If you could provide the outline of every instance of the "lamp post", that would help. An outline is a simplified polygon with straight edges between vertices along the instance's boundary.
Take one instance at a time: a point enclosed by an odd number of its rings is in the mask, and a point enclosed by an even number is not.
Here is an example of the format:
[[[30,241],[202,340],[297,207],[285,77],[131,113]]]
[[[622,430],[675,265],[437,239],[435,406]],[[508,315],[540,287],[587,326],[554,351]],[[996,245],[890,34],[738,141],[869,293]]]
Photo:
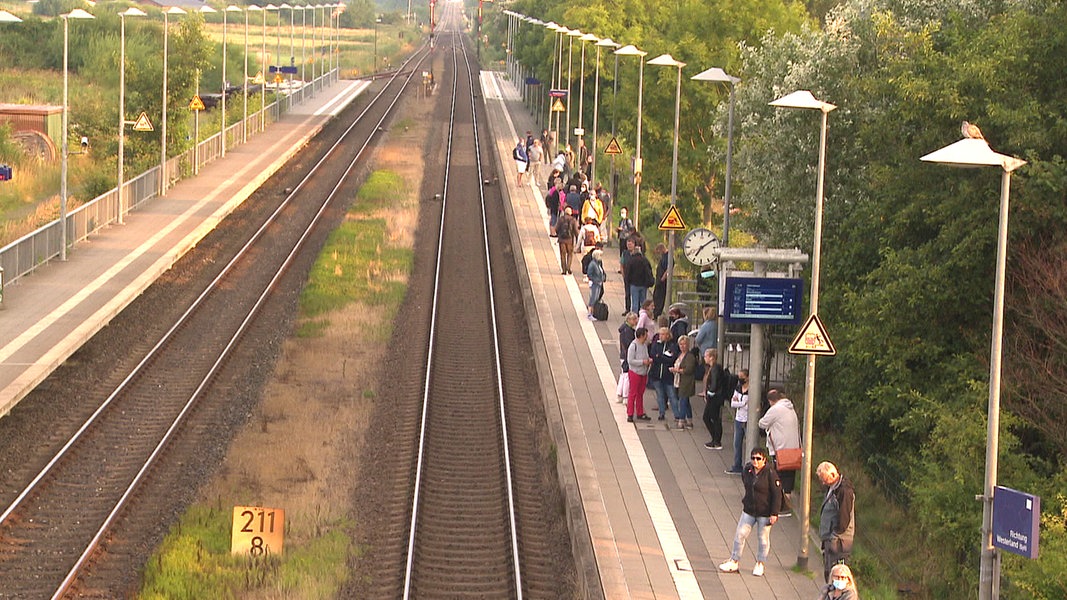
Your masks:
[[[674,126],[672,172],[671,196],[670,203],[672,208],[676,207],[677,201],[678,164],[679,142],[680,108],[681,76],[682,68],[687,64],[673,58],[670,54],[665,54],[648,61],[648,65],[677,67],[676,100]],[[673,275],[674,269],[675,233],[672,229],[669,234],[668,251],[668,257],[666,296],[668,304],[672,302]]]
[[[1024,160],[994,152],[979,133],[972,135],[976,137],[969,137],[924,156],[919,160],[959,167],[997,166],[1002,169],[994,298],[989,386],[985,474],[983,496],[983,515],[981,531],[981,555],[979,589],[979,600],[993,600],[999,597],[999,563],[996,550],[992,543],[992,512],[998,465],[1000,400],[1005,276],[1008,235],[1010,176],[1013,171],[1026,164]]]
[[[377,74],[378,66],[378,33],[379,25],[381,22],[381,17],[376,14],[374,24],[374,38],[373,53],[374,59],[373,68],[373,72]]]
[[[166,162],[167,133],[168,75],[168,50],[169,28],[169,15],[176,15],[187,14],[185,10],[178,7],[172,7],[163,12],[164,18],[163,76],[162,87],[161,143],[161,157],[159,179],[160,196],[165,195],[167,187]]]
[[[640,225],[639,216],[641,173],[643,169],[641,150],[642,118],[643,106],[643,77],[644,57],[648,54],[632,45],[628,45],[616,50],[614,54],[622,56],[638,56],[640,60],[637,129],[637,136],[635,154],[633,162],[635,196],[633,210],[633,218],[635,230],[640,234]]]
[[[266,11],[257,5],[252,4],[246,9],[250,12],[261,12],[262,18],[261,41],[260,68],[259,83],[260,87],[261,102],[260,113],[260,125],[259,132],[265,128],[265,85],[267,73],[266,46],[265,48],[266,32]]]
[[[290,10],[290,48],[289,65],[290,67],[295,66],[295,10],[293,6],[284,3],[279,7]],[[289,83],[289,106],[291,107],[293,74],[291,72],[288,77]]]
[[[552,21],[544,25],[548,29],[553,32],[553,57],[551,85],[551,89],[560,89],[562,65],[562,35],[556,35],[568,30]],[[555,115],[555,124],[552,142],[553,146],[545,149],[553,160],[558,152],[559,132],[559,113]],[[552,111],[551,106],[554,103],[550,101],[548,118],[550,126],[552,119]]]
[[[566,35],[570,38],[568,41],[568,61],[567,84],[566,122],[565,147],[569,145],[569,137],[571,133],[571,107],[573,103],[572,86],[573,48],[573,40],[580,37],[584,34],[579,29],[576,29],[566,31]]]
[[[244,12],[244,50],[243,73],[243,82],[242,86],[243,94],[242,137],[242,143],[247,143],[248,127],[248,53],[249,29],[249,14],[252,10],[251,4]]]
[[[300,90],[301,104],[305,99],[306,78],[305,74],[306,60],[306,15],[307,7],[304,5],[295,5],[294,10],[300,11],[302,15],[302,38],[300,72],[300,76],[301,86]]]
[[[74,9],[69,13],[62,15],[63,23],[63,100],[62,123],[61,168],[60,228],[61,243],[60,248],[60,260],[65,262],[67,253],[67,231],[68,165],[69,148],[68,139],[69,104],[68,95],[69,47],[69,19],[94,19],[93,15],[82,9]]]
[[[598,141],[598,121],[600,97],[600,86],[601,48],[617,48],[619,45],[609,38],[605,38],[597,41],[595,45],[597,50],[596,59],[594,97],[593,130],[593,142],[591,151],[592,161],[590,175],[590,181],[596,182],[597,153],[596,149]],[[610,212],[608,218],[608,230],[610,233]]]
[[[118,213],[118,223],[123,225],[126,209],[124,183],[124,147],[125,129],[127,122],[125,114],[125,18],[133,16],[147,16],[146,12],[134,7],[130,7],[119,13],[120,21],[120,79],[119,112],[118,162],[117,175]]]
[[[735,85],[740,82],[739,78],[727,74],[722,68],[712,67],[692,77],[693,80],[727,83],[729,87],[727,149],[723,217],[723,233],[721,243],[722,247],[729,247],[729,230],[731,199],[732,165],[733,135],[733,121],[735,102]],[[716,347],[719,356],[724,356],[725,336],[725,321],[723,315],[719,314],[717,318],[717,325],[718,337]],[[720,275],[719,281],[724,283],[724,278]]]
[[[269,2],[263,9],[263,52],[264,65],[263,70],[263,83],[261,89],[261,130],[265,130],[266,122],[266,112],[265,91],[268,79],[269,64],[267,66],[266,41],[266,19],[268,11],[279,11],[278,7]],[[277,60],[279,54],[275,54],[274,60]]]
[[[221,137],[221,156],[225,158],[227,143],[227,124],[226,111],[228,90],[227,71],[227,25],[228,17],[227,13],[234,12],[244,12],[240,8],[234,5],[228,5],[223,12],[223,29],[222,52],[222,70],[221,74],[222,80],[221,85],[222,89],[221,106],[221,125],[220,129]]]
[[[585,132],[584,127],[584,96],[586,43],[592,41],[599,41],[599,39],[595,34],[587,33],[579,37],[581,52],[580,82],[579,89],[579,100],[578,121],[575,130],[575,134],[578,139],[578,144],[579,148],[583,147],[584,137]],[[578,170],[584,170],[586,164],[581,164]],[[586,147],[586,151],[587,157],[590,150]],[[592,189],[592,181],[590,181],[590,189]],[[597,142],[594,138],[593,145]]]
[[[200,110],[194,110],[194,129],[193,170],[194,174],[198,174],[200,163],[200,145],[199,124]],[[198,66],[196,69],[195,93],[199,98],[200,92],[200,86],[201,70]],[[218,12],[213,8],[205,4],[198,8],[197,11],[203,14]]]
[[[770,103],[774,107],[820,110],[822,116],[821,121],[813,248],[810,314],[817,316],[820,275],[825,162],[828,114],[837,106],[816,99],[810,91],[803,90],[791,93]],[[805,390],[803,441],[804,454],[801,471],[801,478],[804,488],[800,518],[801,529],[797,567],[806,568],[808,560],[808,535],[810,524],[809,519],[811,504],[811,474],[812,438],[815,395],[816,357],[813,353],[808,356]]]

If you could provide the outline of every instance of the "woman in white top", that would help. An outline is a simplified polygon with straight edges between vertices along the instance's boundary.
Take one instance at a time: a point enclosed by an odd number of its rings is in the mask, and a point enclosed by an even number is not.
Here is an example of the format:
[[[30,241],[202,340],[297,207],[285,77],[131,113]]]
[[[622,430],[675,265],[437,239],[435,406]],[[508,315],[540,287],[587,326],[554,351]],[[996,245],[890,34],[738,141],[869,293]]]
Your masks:
[[[741,369],[738,374],[738,383],[731,400],[731,407],[735,409],[734,430],[734,463],[731,469],[724,471],[728,474],[741,475],[743,466],[743,449],[745,432],[749,415],[749,369]]]

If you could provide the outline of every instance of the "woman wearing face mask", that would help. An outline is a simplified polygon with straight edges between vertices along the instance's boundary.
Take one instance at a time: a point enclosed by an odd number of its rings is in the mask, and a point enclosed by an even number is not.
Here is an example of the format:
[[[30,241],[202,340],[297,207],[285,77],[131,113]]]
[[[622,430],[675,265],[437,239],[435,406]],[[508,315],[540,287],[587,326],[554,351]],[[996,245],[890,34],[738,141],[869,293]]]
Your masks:
[[[743,369],[738,372],[738,382],[730,401],[731,407],[735,409],[734,425],[734,463],[731,468],[724,472],[732,475],[742,475],[742,458],[745,432],[749,415],[749,373],[747,369]]]
[[[819,600],[859,600],[859,594],[850,568],[844,564],[838,564],[833,566],[830,572],[830,577],[831,583],[827,585],[823,592],[819,597]]]

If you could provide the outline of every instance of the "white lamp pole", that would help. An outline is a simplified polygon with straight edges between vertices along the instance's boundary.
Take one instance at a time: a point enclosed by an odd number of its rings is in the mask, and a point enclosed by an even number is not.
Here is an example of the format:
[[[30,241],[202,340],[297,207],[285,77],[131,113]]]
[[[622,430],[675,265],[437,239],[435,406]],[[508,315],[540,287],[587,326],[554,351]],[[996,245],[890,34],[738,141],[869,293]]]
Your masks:
[[[242,138],[242,143],[247,142],[248,132],[248,52],[249,30],[249,12],[253,9],[250,5],[244,12],[244,49],[243,80],[242,89],[243,93]]]
[[[600,40],[596,35],[589,33],[585,33],[579,38],[581,49],[580,83],[579,88],[579,102],[578,119],[575,132],[578,139],[579,148],[582,147],[585,133],[584,128],[584,93],[585,71],[585,59],[587,42]],[[579,165],[579,170],[585,170],[585,164]],[[590,150],[586,148],[587,157]],[[590,189],[592,189],[592,181],[590,181]],[[595,147],[595,138],[593,144]],[[578,131],[582,132],[579,135]]]
[[[740,79],[728,74],[721,68],[713,67],[702,72],[692,77],[693,80],[725,83],[729,85],[728,129],[727,142],[727,149],[723,217],[723,233],[721,243],[722,247],[729,247],[729,231],[731,200],[733,134],[733,121],[735,102],[735,88]],[[719,356],[724,356],[725,336],[725,321],[723,315],[719,314],[717,319],[718,325],[718,337],[716,345]]]
[[[131,7],[119,13],[120,19],[120,80],[118,158],[117,179],[118,209],[118,223],[123,224],[126,211],[124,173],[124,149],[125,129],[127,122],[125,114],[125,18],[131,16],[148,16],[145,12],[135,7]]]
[[[568,58],[567,87],[566,120],[566,127],[565,144],[569,146],[569,140],[571,133],[571,107],[573,103],[572,84],[573,50],[573,40],[580,37],[584,34],[579,29],[576,29],[566,31],[566,35],[570,38],[568,41],[568,50],[567,54]]]
[[[79,19],[92,19],[96,17],[82,9],[74,9],[70,13],[61,15],[63,23],[63,91],[62,132],[61,159],[60,239],[60,260],[65,262],[67,253],[67,211],[68,189],[68,160],[69,154],[68,133],[69,111],[68,88],[69,54],[69,22],[70,18]]]
[[[810,315],[817,315],[818,307],[821,259],[821,245],[823,210],[825,161],[828,115],[836,106],[816,99],[810,91],[803,90],[791,93],[769,104],[781,108],[795,108],[819,110],[822,114],[818,167],[813,249]],[[807,566],[808,556],[808,534],[810,525],[811,493],[810,486],[811,476],[812,437],[815,395],[816,356],[812,353],[808,356],[805,391],[803,442],[804,453],[801,471],[801,480],[804,488],[800,518],[801,528],[797,565],[802,568]]]
[[[220,129],[221,137],[221,156],[225,158],[227,143],[227,116],[226,111],[228,90],[227,71],[227,60],[228,56],[227,47],[227,31],[228,17],[227,13],[232,12],[244,12],[240,8],[234,5],[228,5],[223,12],[223,31],[222,54],[222,80],[221,85],[222,89],[221,106],[221,125]]]
[[[617,48],[619,45],[609,38],[597,40],[596,45],[597,50],[596,59],[593,124],[593,142],[590,151],[592,154],[592,162],[590,176],[591,181],[596,181],[596,171],[598,155],[597,149],[598,139],[598,121],[600,97],[600,86],[601,52],[602,48]],[[610,213],[607,219],[609,219],[608,230],[610,234]]]
[[[1008,235],[1010,176],[1013,171],[1026,164],[1026,161],[994,152],[975,127],[965,134],[971,136],[925,156],[920,160],[960,167],[996,166],[1002,169],[994,300],[989,386],[985,476],[983,495],[983,515],[981,531],[981,555],[979,589],[979,600],[994,600],[999,598],[999,563],[996,549],[992,543],[992,509],[998,474],[999,428],[1005,276]]]
[[[550,86],[551,89],[560,89],[561,74],[562,66],[562,36],[556,36],[567,29],[553,22],[549,22],[544,26],[551,31],[553,36],[552,40],[553,50],[552,76]],[[550,160],[554,159],[558,153],[559,143],[559,113],[555,114],[555,122],[554,133],[552,141],[552,147],[544,149],[550,154]],[[549,107],[549,112],[548,119],[550,128],[552,125],[552,111],[551,106],[553,103],[550,98]]]
[[[643,169],[641,150],[643,99],[643,69],[647,52],[642,51],[630,44],[615,51],[615,55],[628,56],[638,56],[640,60],[637,129],[637,136],[634,163],[634,181],[635,197],[633,209],[633,218],[635,230],[640,233],[640,223],[639,216],[641,173]]]
[[[160,196],[165,195],[167,187],[166,160],[167,156],[167,136],[168,74],[168,50],[169,28],[169,14],[186,14],[186,11],[178,7],[172,7],[163,12],[164,16],[163,78],[162,87],[161,143],[161,157],[159,179]]]
[[[273,79],[268,75],[269,65],[267,65],[265,48],[266,40],[266,13],[269,11],[279,11],[278,7],[270,3],[263,8],[264,30],[263,48],[264,52],[264,65],[263,72],[264,82],[261,89],[262,103],[261,109],[262,113],[263,125],[262,129],[265,130],[266,122],[266,114],[265,91],[268,80],[273,81]],[[272,62],[277,61],[280,55],[280,37],[279,40],[279,53],[275,55]]]
[[[301,103],[303,103],[305,99],[306,78],[305,74],[306,58],[306,15],[307,7],[304,5],[295,5],[293,9],[302,12],[302,38],[300,71],[301,89]]]
[[[676,60],[669,54],[665,54],[647,62],[651,65],[677,67],[677,81],[673,148],[671,196],[670,203],[672,208],[677,206],[677,202],[678,161],[679,145],[680,106],[681,80],[681,72],[686,63]],[[666,286],[666,301],[668,305],[672,302],[672,292],[674,265],[675,231],[671,230],[669,235],[667,279]]]
[[[266,11],[257,5],[249,5],[247,10],[251,12],[261,12],[262,16],[261,44],[260,65],[260,93],[261,97],[260,120],[260,126],[259,131],[265,130],[265,85],[267,76],[266,41]]]
[[[194,111],[194,161],[193,168],[194,174],[198,174],[200,165],[200,146],[199,123],[200,111]],[[199,97],[200,93],[201,68],[197,67],[196,72],[195,94]],[[203,14],[218,12],[213,8],[206,4],[196,10]]]

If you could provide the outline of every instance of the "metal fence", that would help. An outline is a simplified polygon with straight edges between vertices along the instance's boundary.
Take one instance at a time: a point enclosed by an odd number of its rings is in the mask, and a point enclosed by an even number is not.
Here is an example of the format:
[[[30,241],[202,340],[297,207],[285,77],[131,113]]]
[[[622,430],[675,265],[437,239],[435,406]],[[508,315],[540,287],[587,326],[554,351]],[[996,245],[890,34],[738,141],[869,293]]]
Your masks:
[[[0,248],[0,264],[3,280],[0,285],[10,284],[61,254],[61,221],[57,219]],[[67,248],[73,247],[101,229],[118,222],[120,209],[117,187],[67,213]],[[191,177],[203,166],[221,157],[221,135],[216,133],[185,152],[168,159],[164,165],[168,188],[182,179]],[[267,125],[275,122],[293,107],[294,99],[289,96],[277,96],[275,101],[243,120],[226,128],[227,148],[238,146],[245,138],[264,131]],[[158,195],[160,167],[157,166],[123,183],[129,211],[134,210],[144,202]],[[312,90],[319,89],[336,79],[337,71],[330,71],[309,84]]]

